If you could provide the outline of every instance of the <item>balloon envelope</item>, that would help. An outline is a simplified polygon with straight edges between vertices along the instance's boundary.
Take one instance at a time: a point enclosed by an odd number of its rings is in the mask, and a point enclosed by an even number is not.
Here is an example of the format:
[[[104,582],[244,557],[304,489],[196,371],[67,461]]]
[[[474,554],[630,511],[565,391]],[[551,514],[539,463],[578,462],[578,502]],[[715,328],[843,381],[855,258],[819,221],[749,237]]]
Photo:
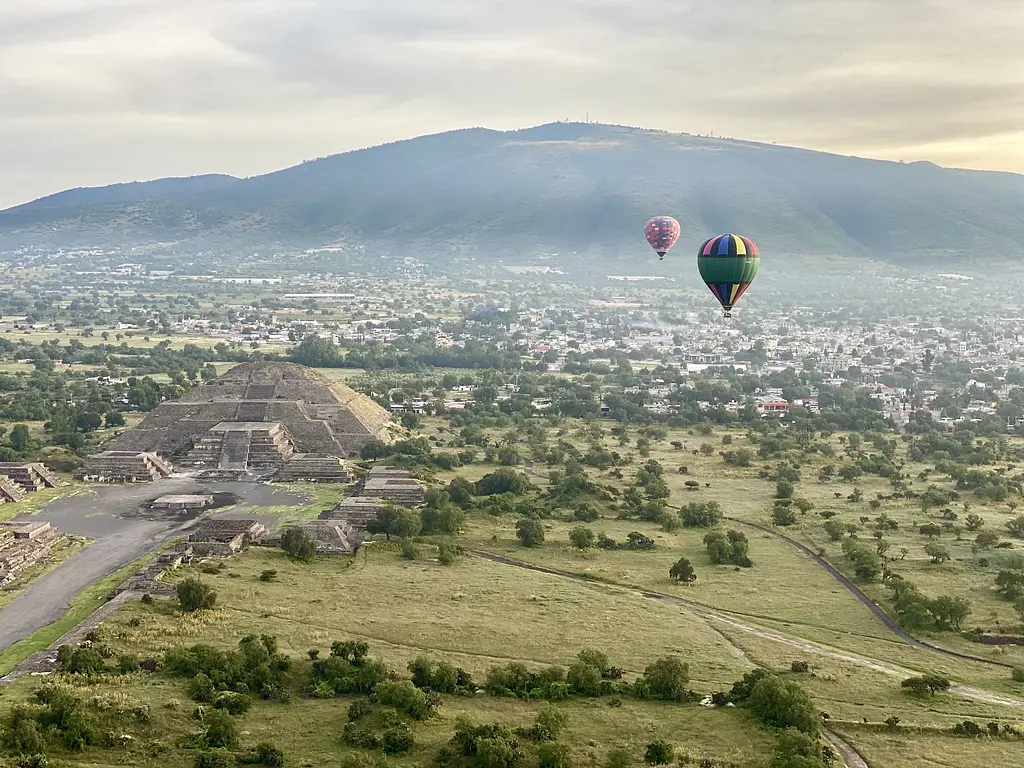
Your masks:
[[[697,262],[701,277],[728,314],[755,278],[759,267],[759,253],[755,244],[748,238],[734,234],[723,234],[705,241],[698,252]]]
[[[675,245],[678,240],[681,232],[681,228],[677,220],[668,216],[658,216],[649,220],[645,227],[645,235],[648,242],[661,258]]]

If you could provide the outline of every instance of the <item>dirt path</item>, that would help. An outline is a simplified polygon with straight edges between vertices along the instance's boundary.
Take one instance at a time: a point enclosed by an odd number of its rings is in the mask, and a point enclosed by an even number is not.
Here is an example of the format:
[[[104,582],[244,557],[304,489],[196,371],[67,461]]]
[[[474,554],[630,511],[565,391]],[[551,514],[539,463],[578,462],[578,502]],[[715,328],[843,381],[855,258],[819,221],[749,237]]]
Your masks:
[[[823,734],[833,747],[841,759],[846,768],[870,768],[864,759],[851,747],[842,739],[834,733],[826,729],[823,729]]]
[[[886,612],[847,577],[826,560],[813,551],[808,546],[766,526],[731,517],[725,517],[729,521],[743,525],[776,537],[798,549],[814,561],[841,584],[896,636],[908,644],[917,648],[940,654],[952,658],[1006,668],[1012,668],[1012,664],[956,652],[945,649],[917,639],[904,632]]]
[[[612,584],[578,574],[563,572],[483,551],[476,550],[471,552],[475,556],[498,563],[603,587],[614,586],[652,600],[679,607],[735,629],[812,653],[873,670],[894,678],[902,679],[916,675],[920,672],[841,652],[825,646],[759,627],[723,614],[706,606],[668,595],[646,591],[639,591],[619,585]],[[1024,709],[1024,701],[1000,696],[967,686],[953,685],[949,692],[965,698],[992,704]]]

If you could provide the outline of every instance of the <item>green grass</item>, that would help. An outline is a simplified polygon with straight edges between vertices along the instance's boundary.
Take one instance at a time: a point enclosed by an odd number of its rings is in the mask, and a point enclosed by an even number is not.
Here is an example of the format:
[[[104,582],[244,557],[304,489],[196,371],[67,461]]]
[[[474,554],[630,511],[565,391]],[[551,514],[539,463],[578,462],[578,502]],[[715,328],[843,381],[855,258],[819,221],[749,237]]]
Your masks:
[[[935,732],[887,732],[861,727],[845,725],[836,731],[850,744],[855,747],[870,766],[890,766],[902,768],[935,768],[939,766],[953,768],[964,766],[1013,766],[1021,764],[1022,745],[1020,741],[985,738],[975,739],[957,738],[947,733]]]
[[[139,568],[151,559],[154,555],[148,555],[120,569],[82,592],[70,601],[69,610],[57,621],[40,629],[25,639],[11,646],[0,655],[0,676],[5,675],[34,653],[46,649],[61,637],[80,623],[106,602],[107,595]]]
[[[404,675],[407,662],[421,654],[464,666],[480,681],[489,666],[518,660],[532,667],[571,663],[577,650],[600,646],[632,677],[657,658],[673,652],[684,656],[691,665],[692,685],[699,690],[723,688],[752,667],[741,653],[703,620],[610,588],[595,587],[465,557],[447,569],[430,560],[404,561],[389,547],[373,546],[353,560],[320,558],[308,566],[290,561],[280,551],[253,548],[230,562],[222,574],[200,576],[218,592],[218,609],[184,617],[169,603],[130,603],[103,622],[103,635],[115,652],[130,651],[145,659],[175,645],[203,642],[229,648],[249,633],[275,634],[283,651],[298,660],[299,678],[309,673],[304,651],[314,646],[325,652],[333,640],[354,638],[366,641],[374,654]],[[567,702],[564,707],[570,718],[566,741],[582,764],[601,763],[610,748],[625,745],[639,761],[646,743],[659,738],[675,743],[695,758],[707,756],[731,760],[744,768],[767,768],[774,738],[756,726],[744,710],[708,710],[695,705],[658,704],[627,699],[615,709],[604,700]],[[114,695],[150,705],[154,719],[128,753],[91,750],[72,760],[72,764],[108,764],[125,760],[134,765],[190,766],[194,757],[177,747],[180,737],[196,728],[182,681],[142,674],[91,682],[75,681],[83,698]],[[329,765],[347,751],[339,737],[349,699],[322,701],[294,698],[290,705],[259,702],[241,724],[248,746],[265,739],[278,743],[293,765]],[[464,713],[479,721],[527,725],[539,704],[480,696],[468,698],[445,697],[440,717],[416,728],[417,749],[409,755],[392,761],[404,765],[427,764],[451,735],[455,717]],[[156,738],[171,746],[156,758],[149,747]],[[259,574],[270,567],[279,572],[274,582],[260,582]],[[12,692],[25,697],[31,686],[20,682]],[[169,710],[171,698],[182,703]]]

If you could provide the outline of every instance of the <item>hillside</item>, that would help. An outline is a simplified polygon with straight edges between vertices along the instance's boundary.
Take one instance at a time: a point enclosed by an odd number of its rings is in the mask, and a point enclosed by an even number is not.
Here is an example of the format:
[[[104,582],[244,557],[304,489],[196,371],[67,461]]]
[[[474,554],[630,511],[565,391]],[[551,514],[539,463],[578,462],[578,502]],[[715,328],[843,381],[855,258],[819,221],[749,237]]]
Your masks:
[[[653,214],[673,214],[682,224],[681,250],[690,253],[705,237],[728,229],[748,234],[768,253],[865,255],[898,263],[934,258],[1015,257],[1024,255],[1024,175],[945,169],[930,163],[901,164],[777,146],[592,124],[558,123],[512,132],[470,129],[418,138],[320,159],[248,180],[211,176],[69,191],[0,212],[0,248],[22,245],[120,245],[173,241],[198,247],[269,246],[304,248],[337,244],[429,259],[439,253],[515,262],[532,256],[555,253],[592,259],[633,254],[647,256],[642,224]]]

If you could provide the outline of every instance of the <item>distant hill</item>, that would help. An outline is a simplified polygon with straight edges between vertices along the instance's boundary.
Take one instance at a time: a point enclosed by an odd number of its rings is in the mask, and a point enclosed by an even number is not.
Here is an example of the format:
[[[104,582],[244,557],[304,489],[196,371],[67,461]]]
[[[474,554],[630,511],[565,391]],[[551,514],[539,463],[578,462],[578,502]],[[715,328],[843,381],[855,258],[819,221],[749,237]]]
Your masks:
[[[439,259],[456,254],[513,263],[543,254],[592,259],[648,255],[641,230],[650,215],[671,214],[682,223],[681,251],[692,252],[706,236],[732,230],[751,236],[766,253],[863,255],[898,263],[1024,256],[1024,175],[948,169],[929,163],[905,164],[842,156],[787,147],[594,124],[557,123],[511,132],[469,129],[428,136],[324,158],[248,180],[209,176],[71,190],[0,212],[0,248],[26,244],[71,246],[131,245],[173,240],[198,247],[370,247],[387,253]]]

